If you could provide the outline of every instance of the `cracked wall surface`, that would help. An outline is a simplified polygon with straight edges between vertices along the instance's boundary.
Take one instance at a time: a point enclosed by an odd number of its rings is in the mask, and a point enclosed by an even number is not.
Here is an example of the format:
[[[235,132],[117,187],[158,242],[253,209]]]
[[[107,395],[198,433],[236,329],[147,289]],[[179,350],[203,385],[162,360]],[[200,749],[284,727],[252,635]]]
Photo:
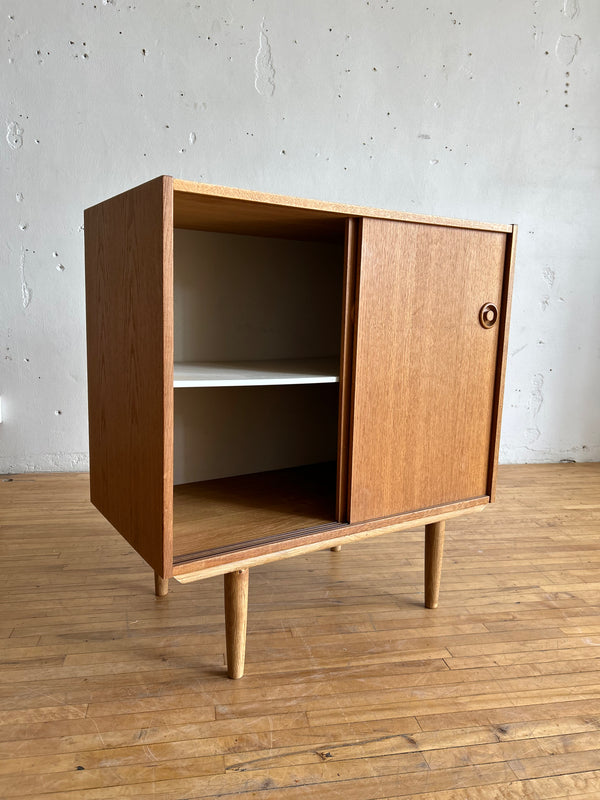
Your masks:
[[[300,14],[295,4],[240,0],[171,0],[85,0],[60,4],[26,0],[1,0],[3,77],[0,88],[4,133],[0,140],[1,195],[0,389],[4,422],[0,423],[0,472],[86,469],[87,431],[83,257],[83,208],[160,174],[265,191],[424,213],[520,224],[500,455],[503,462],[600,459],[600,320],[599,129],[600,3],[583,0],[507,0],[503,2],[395,0],[304,0]]]

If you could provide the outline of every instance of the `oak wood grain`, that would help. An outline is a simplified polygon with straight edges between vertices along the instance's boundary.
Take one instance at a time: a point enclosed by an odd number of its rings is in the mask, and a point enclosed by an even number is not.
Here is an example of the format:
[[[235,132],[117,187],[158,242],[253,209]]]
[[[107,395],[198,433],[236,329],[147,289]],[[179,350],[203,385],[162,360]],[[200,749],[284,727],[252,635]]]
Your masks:
[[[332,462],[174,486],[174,556],[176,562],[189,561],[203,553],[219,552],[238,549],[243,543],[254,542],[256,547],[274,537],[280,537],[298,530],[334,525],[336,463]]]
[[[169,580],[168,578],[162,578],[159,574],[155,572],[155,593],[157,597],[163,597],[168,594]]]
[[[422,608],[423,530],[407,531],[344,547],[342,553],[313,553],[253,570],[246,672],[243,682],[226,682],[221,578],[184,586],[174,582],[167,597],[157,600],[152,591],[151,571],[90,503],[87,474],[10,475],[0,480],[0,569],[5,590],[0,601],[0,793],[1,797],[94,800],[231,796],[249,798],[293,800],[299,796],[357,800],[401,796],[412,800],[513,799],[596,800],[600,790],[600,770],[596,769],[600,740],[600,545],[598,541],[600,464],[542,464],[498,467],[498,503],[479,513],[447,521],[443,604],[436,612]]]
[[[366,219],[361,222],[350,470],[350,521],[369,519],[487,494],[489,464],[497,354],[498,328],[483,329],[478,318],[480,308],[487,301],[501,307],[506,235],[502,233]]]
[[[86,300],[91,496],[93,503],[160,576],[167,577],[171,571],[172,465],[173,368],[172,313],[172,181],[168,178],[159,178],[86,210],[85,217]]]
[[[204,230],[227,231],[247,234],[296,238],[343,239],[346,218],[374,217],[412,222],[507,232],[512,231],[512,226],[461,220],[358,206],[293,197],[175,179],[173,183],[174,193],[174,218],[176,227]]]
[[[242,569],[224,575],[224,594],[227,666],[228,676],[232,679],[240,679],[244,672],[248,609],[249,569]]]
[[[435,609],[438,605],[443,558],[443,550],[445,535],[445,521],[425,525],[424,583],[425,591],[425,607]]]
[[[483,510],[488,504],[488,497],[422,510],[380,520],[342,525],[335,523],[321,525],[289,532],[260,540],[240,542],[238,546],[229,546],[213,552],[192,553],[175,559],[172,573],[179,582],[186,583],[204,579],[236,569],[252,567],[298,556],[333,547],[341,547],[341,543],[353,543],[390,533],[411,529],[422,524],[432,524],[463,515]]]

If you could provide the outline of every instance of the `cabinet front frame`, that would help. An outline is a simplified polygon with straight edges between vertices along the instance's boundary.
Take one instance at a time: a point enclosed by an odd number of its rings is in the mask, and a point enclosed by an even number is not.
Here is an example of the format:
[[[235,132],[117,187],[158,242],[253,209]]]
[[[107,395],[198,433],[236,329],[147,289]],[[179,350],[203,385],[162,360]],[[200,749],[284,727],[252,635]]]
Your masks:
[[[338,451],[338,473],[336,507],[338,522],[311,529],[293,531],[267,540],[243,542],[225,552],[215,552],[197,560],[176,559],[173,566],[173,576],[181,582],[188,582],[224,573],[360,540],[385,533],[410,529],[481,510],[492,501],[495,482],[510,309],[510,302],[516,239],[516,225],[506,233],[506,243],[502,282],[502,297],[500,314],[494,383],[494,410],[491,427],[488,465],[487,494],[387,517],[352,523],[347,523],[347,509],[349,474],[349,453],[351,448],[352,426],[351,412],[355,349],[355,324],[356,296],[358,288],[357,267],[360,219],[349,217],[346,223],[344,301],[340,366],[340,405]]]

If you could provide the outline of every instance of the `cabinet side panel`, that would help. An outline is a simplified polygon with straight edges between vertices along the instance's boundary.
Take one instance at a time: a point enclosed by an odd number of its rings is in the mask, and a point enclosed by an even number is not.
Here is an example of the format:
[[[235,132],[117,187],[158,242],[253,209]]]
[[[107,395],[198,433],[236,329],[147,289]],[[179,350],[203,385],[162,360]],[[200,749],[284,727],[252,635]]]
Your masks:
[[[513,225],[513,233],[508,235],[507,241],[502,300],[502,305],[499,322],[499,331],[494,408],[494,416],[492,424],[488,486],[488,494],[492,503],[495,499],[498,459],[500,440],[506,364],[507,355],[513,280],[514,276],[514,265],[516,253],[517,225]]]
[[[169,451],[172,435],[172,321],[169,317],[172,263],[172,192],[169,178],[159,178],[85,211],[86,290],[91,499],[94,504],[155,571],[163,575],[171,573],[172,459]]]
[[[479,322],[479,312],[484,303],[493,303],[501,310],[506,233],[365,219],[361,228],[350,481],[350,522],[392,515],[487,495],[498,344],[498,324],[486,330]]]

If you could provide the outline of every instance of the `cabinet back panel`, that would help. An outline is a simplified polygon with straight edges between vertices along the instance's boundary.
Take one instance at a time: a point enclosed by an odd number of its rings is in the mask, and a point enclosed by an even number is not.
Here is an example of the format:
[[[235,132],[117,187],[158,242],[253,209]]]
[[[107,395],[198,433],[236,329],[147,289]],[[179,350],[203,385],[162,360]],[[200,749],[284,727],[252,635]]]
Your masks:
[[[350,521],[375,518],[486,495],[494,398],[499,326],[484,330],[479,321],[479,309],[489,301],[501,308],[506,234],[493,232],[367,219],[362,222],[359,263],[350,478]]]
[[[175,361],[227,361],[331,356],[339,353],[344,255],[343,244],[299,241],[175,229],[174,239],[175,266],[174,281],[175,335]]]
[[[175,389],[174,444],[174,484],[182,484],[334,460],[336,456],[338,384],[294,386]]]

